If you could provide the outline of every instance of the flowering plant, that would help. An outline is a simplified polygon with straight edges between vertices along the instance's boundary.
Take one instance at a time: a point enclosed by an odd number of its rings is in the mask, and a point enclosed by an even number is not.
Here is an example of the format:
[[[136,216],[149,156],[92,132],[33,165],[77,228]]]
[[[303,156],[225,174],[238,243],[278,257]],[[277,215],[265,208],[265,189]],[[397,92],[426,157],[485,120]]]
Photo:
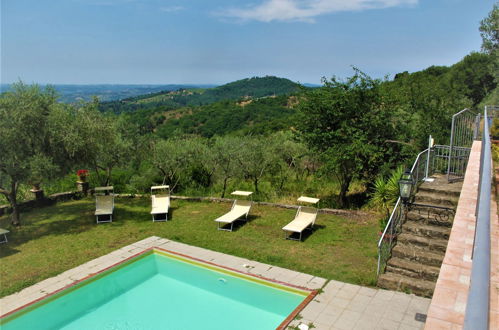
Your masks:
[[[77,176],[80,177],[85,177],[89,175],[89,171],[85,169],[81,169],[77,171]]]

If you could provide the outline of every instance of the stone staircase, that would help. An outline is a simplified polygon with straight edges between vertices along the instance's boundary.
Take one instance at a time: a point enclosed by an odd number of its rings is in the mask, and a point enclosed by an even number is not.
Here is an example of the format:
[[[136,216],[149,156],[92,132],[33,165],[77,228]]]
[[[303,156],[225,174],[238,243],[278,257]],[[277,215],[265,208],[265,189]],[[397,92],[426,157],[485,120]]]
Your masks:
[[[396,244],[392,251],[392,255],[387,264],[386,272],[378,277],[378,286],[388,289],[409,292],[422,296],[428,297],[432,296],[441,265],[444,257],[453,221],[454,215],[463,182],[447,183],[445,175],[436,175],[434,181],[421,184],[416,195],[414,203],[428,205],[430,206],[412,206],[407,215],[406,221],[402,226],[402,233],[398,235]],[[439,208],[429,207],[434,206]]]

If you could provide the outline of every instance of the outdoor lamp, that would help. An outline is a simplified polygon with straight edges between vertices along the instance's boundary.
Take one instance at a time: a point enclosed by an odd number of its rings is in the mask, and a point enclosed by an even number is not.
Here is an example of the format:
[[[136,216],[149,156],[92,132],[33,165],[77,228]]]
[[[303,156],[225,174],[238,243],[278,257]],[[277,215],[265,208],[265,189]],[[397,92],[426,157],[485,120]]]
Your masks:
[[[411,171],[405,171],[402,175],[399,181],[398,180],[400,197],[406,205],[408,203],[410,198],[411,198],[412,192],[414,186],[414,182]]]

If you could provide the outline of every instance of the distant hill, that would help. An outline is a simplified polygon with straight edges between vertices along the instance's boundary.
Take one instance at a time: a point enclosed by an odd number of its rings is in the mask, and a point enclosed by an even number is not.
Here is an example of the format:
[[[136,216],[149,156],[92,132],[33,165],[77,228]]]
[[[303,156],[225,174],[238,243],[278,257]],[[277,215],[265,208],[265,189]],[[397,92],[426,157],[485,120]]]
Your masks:
[[[162,108],[159,110],[170,110],[188,106],[199,106],[211,104],[219,101],[226,100],[255,99],[264,97],[291,94],[299,91],[302,86],[288,79],[271,76],[264,77],[256,77],[244,79],[213,88],[193,88],[187,89],[183,88],[173,91],[167,91],[134,97],[118,101],[102,103],[101,107],[101,111],[119,113],[156,108]]]
[[[65,103],[72,103],[80,101],[90,101],[95,95],[102,102],[119,100],[133,97],[141,95],[147,95],[160,92],[165,93],[181,89],[202,88],[211,88],[216,86],[214,85],[196,85],[192,84],[186,85],[175,84],[159,85],[131,85],[109,84],[92,84],[86,85],[64,84],[49,85],[54,87],[57,92],[60,96],[59,101]],[[0,92],[4,92],[9,90],[11,85],[9,84],[2,84],[0,87]],[[45,85],[40,85],[41,87],[45,87]]]
[[[186,107],[164,113],[157,113],[149,118],[158,125],[153,130],[160,136],[166,138],[177,135],[190,134],[198,135],[209,138],[215,135],[223,135],[231,133],[248,134],[259,134],[291,128],[296,111],[294,107],[297,103],[297,98],[293,96],[279,95],[259,98],[254,100],[231,101],[227,100],[217,102],[207,105],[195,107]],[[139,122],[140,118],[136,118],[135,123]]]

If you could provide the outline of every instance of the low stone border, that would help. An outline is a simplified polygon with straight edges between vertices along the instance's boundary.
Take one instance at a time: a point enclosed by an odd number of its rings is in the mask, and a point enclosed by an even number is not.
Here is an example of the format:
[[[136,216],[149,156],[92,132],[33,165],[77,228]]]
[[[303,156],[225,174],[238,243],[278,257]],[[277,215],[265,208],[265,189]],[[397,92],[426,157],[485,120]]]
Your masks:
[[[36,207],[52,205],[58,202],[82,198],[82,193],[76,191],[74,192],[68,192],[58,193],[50,195],[41,203],[35,200],[31,200],[19,203],[20,210],[24,210]],[[323,208],[319,209],[319,213],[344,216],[367,217],[372,216],[372,213],[356,210]],[[193,197],[172,195],[171,199],[190,201],[203,201],[218,202],[231,203],[235,200],[228,198],[206,197]],[[265,202],[252,202],[256,205],[268,206],[273,207],[289,209],[298,209],[299,206],[293,205]],[[122,198],[148,198],[150,194],[115,194],[115,197]],[[0,205],[0,216],[11,212],[11,207],[8,205]]]
[[[46,197],[42,200],[29,200],[22,202],[18,203],[19,208],[21,211],[29,209],[38,207],[49,206],[57,203],[58,202],[82,198],[82,192],[65,192],[52,194]],[[0,216],[7,214],[12,212],[12,208],[8,205],[0,205]]]

